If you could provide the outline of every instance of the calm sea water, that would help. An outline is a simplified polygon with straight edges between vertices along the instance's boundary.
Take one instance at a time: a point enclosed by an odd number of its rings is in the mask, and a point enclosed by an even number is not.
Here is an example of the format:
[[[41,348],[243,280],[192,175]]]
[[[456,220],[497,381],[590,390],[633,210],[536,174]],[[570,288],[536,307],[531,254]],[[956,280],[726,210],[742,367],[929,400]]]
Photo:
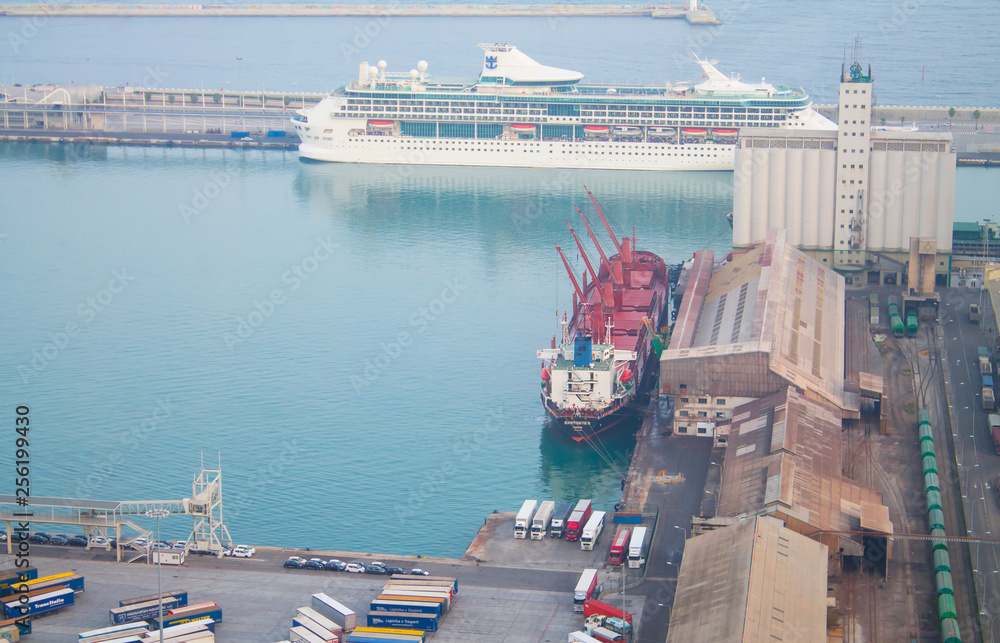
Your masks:
[[[615,503],[632,441],[627,433],[594,448],[569,442],[546,424],[538,396],[539,363],[533,354],[557,332],[556,314],[570,305],[570,286],[552,244],[573,248],[563,221],[586,204],[585,183],[601,200],[619,234],[635,229],[641,246],[677,263],[699,248],[729,250],[732,177],[729,173],[649,173],[306,164],[293,153],[0,144],[0,277],[6,300],[0,311],[0,404],[11,417],[17,403],[32,407],[32,493],[116,499],[168,499],[186,496],[201,461],[223,463],[226,520],[235,539],[255,543],[459,556],[489,511],[515,509],[524,498],[594,498],[605,507]],[[694,79],[687,51],[723,59],[724,69],[807,87],[819,100],[832,100],[843,49],[861,24],[883,102],[996,105],[995,45],[966,31],[955,10],[921,5],[892,31],[873,28],[894,10],[847,2],[823,4],[823,15],[843,28],[815,29],[817,15],[785,1],[714,6],[732,12],[724,29],[695,29],[679,21],[555,19],[392,19],[358,52],[344,51],[363,19],[52,19],[16,48],[7,37],[0,52],[0,76],[24,82],[86,80],[111,84],[137,79],[148,85],[326,89],[353,74],[359,60],[385,58],[402,71],[424,57],[438,75],[473,75],[479,68],[478,41],[510,40],[546,63],[579,69],[593,78],[654,81]],[[1000,192],[995,170],[959,169],[955,219],[976,220],[994,215]],[[22,19],[0,18],[0,34],[21,34]],[[187,522],[170,517],[163,532],[182,538]],[[976,7],[981,24],[996,23],[996,7]],[[238,81],[235,56],[244,57]]]

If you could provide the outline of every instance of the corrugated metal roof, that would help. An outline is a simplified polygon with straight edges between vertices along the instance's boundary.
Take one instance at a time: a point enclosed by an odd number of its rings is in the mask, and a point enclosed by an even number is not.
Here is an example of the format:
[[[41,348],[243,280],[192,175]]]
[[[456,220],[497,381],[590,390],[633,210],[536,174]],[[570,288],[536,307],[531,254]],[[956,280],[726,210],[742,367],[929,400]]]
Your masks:
[[[771,230],[766,242],[736,257],[713,273],[706,288],[689,288],[682,303],[673,341],[661,357],[661,362],[711,356],[733,356],[752,350],[766,351],[766,369],[798,388],[811,390],[839,406],[843,406],[844,366],[844,279],[834,272],[786,243],[783,230]],[[754,396],[750,390],[727,391],[718,385],[702,388],[696,372],[700,365],[692,361],[688,366],[664,364],[660,375],[665,388],[687,382],[689,389],[719,395]],[[770,380],[767,371],[752,376],[758,387]],[[777,386],[756,395],[762,395],[778,390]]]
[[[856,531],[860,524],[862,503],[882,506],[882,497],[877,491],[860,486],[842,475],[841,420],[839,411],[827,402],[807,397],[793,388],[789,387],[777,393],[737,407],[731,426],[719,499],[719,515],[730,516],[768,512],[794,516],[814,530]]]
[[[825,641],[826,622],[827,546],[788,530],[776,519],[757,516],[686,541],[671,617],[667,643],[683,643],[707,641],[714,643],[797,641]]]

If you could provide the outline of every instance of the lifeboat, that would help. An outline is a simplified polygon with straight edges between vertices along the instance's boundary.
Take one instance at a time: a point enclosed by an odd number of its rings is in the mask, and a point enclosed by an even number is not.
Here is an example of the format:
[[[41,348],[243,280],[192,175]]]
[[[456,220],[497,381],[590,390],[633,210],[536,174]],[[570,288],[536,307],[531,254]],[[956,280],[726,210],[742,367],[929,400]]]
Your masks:
[[[707,130],[703,128],[682,128],[682,132],[686,134],[699,135],[705,135],[707,132]]]
[[[650,136],[657,137],[671,136],[675,134],[676,130],[675,128],[667,127],[653,127],[648,130]]]
[[[369,122],[369,126],[374,127],[390,127],[394,125],[393,121],[373,120]]]
[[[717,135],[728,136],[733,136],[738,134],[738,129],[712,129],[713,133]]]
[[[604,133],[608,132],[609,128],[608,126],[590,125],[586,125],[588,126],[584,126],[584,131],[588,132],[599,133]]]
[[[511,124],[510,127],[512,130],[524,132],[527,131],[536,131],[536,125],[530,124]]]

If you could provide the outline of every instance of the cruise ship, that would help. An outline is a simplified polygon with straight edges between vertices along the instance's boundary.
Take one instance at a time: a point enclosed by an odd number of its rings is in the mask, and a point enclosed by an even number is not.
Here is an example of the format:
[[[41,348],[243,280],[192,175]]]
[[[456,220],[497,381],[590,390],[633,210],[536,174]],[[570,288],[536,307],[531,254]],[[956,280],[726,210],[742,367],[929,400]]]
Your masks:
[[[542,65],[510,44],[479,44],[484,53],[482,72],[476,80],[432,82],[425,60],[407,73],[388,72],[385,60],[374,66],[362,62],[357,79],[332,93],[315,106],[297,111],[292,120],[300,139],[299,156],[321,162],[651,170],[733,170],[735,142],[741,127],[833,129],[837,126],[814,110],[809,95],[801,89],[765,83],[751,84],[718,72],[713,61],[694,58],[703,71],[702,83],[655,86],[587,85],[579,72]]]

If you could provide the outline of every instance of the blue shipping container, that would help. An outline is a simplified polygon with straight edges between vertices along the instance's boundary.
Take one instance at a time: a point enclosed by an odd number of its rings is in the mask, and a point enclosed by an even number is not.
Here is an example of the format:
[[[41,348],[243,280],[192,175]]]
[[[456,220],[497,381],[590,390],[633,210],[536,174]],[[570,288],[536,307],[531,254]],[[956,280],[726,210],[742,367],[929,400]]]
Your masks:
[[[4,603],[6,618],[16,619],[25,616],[33,616],[53,611],[74,604],[74,590],[67,588],[32,596],[25,605],[19,599]]]
[[[369,613],[367,617],[367,625],[370,627],[382,627],[408,629],[416,629],[435,632],[438,626],[438,616],[398,613],[376,612],[378,613]]]
[[[635,513],[636,514],[628,513],[616,513],[613,517],[613,522],[617,524],[640,524],[642,520],[641,514]]]
[[[388,612],[403,613],[426,614],[434,616],[441,616],[441,603],[421,603],[417,601],[393,601],[381,599],[376,599],[371,602],[370,607],[370,611],[375,612]]]
[[[6,571],[0,574],[0,596],[8,596],[16,591],[16,585],[22,582],[38,579],[38,570],[32,566],[18,569]],[[12,583],[15,587],[13,590],[11,587]]]
[[[231,137],[234,138],[240,138],[249,137],[251,133],[247,132],[238,132],[234,131],[232,132],[231,133]]]
[[[124,607],[114,608],[109,611],[109,620],[111,625],[119,625],[148,620],[159,616],[159,601],[154,601],[130,605]],[[183,603],[176,597],[163,597],[162,608],[165,614],[167,610],[186,606],[186,595]]]
[[[169,598],[178,600],[177,606],[188,606],[188,601],[187,592],[183,590],[175,590],[161,593],[164,601]],[[144,596],[121,600],[119,603],[119,607],[158,600],[159,596],[158,594]]]
[[[993,378],[991,375],[983,375],[982,378],[984,388],[991,387],[994,385]]]
[[[267,137],[271,138],[280,137],[286,137],[287,133],[282,130],[268,130],[267,133]]]

